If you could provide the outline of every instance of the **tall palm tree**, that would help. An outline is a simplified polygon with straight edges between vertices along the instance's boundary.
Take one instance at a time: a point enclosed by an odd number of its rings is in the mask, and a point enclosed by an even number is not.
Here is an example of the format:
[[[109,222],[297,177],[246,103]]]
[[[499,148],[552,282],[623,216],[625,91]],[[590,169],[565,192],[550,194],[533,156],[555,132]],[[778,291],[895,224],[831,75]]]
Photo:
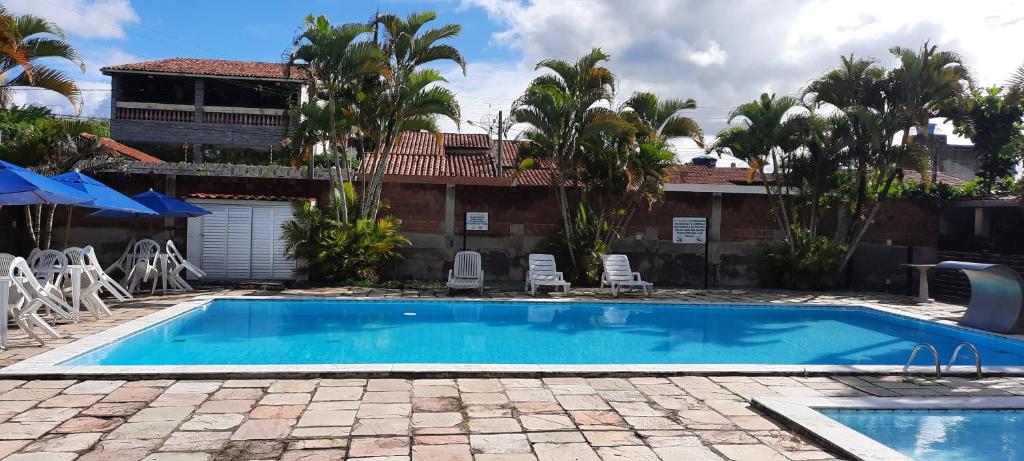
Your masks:
[[[536,69],[545,69],[549,72],[534,79],[522,96],[514,102],[511,113],[512,121],[529,125],[522,134],[529,142],[519,150],[524,159],[554,163],[551,177],[552,185],[556,190],[566,235],[571,242],[573,237],[572,212],[576,207],[570,206],[565,187],[576,180],[579,173],[581,140],[624,124],[615,112],[607,107],[614,97],[615,77],[603,64],[610,57],[600,49],[596,48],[574,63],[555,59],[544,60],[537,64]],[[570,248],[570,255],[575,265],[575,256]]]
[[[751,168],[751,177],[758,175],[771,201],[773,213],[781,230],[790,237],[792,222],[785,197],[783,180],[789,167],[787,155],[800,147],[803,141],[804,109],[795,97],[763,93],[758,100],[742,104],[730,112],[728,123],[732,125],[721,132],[711,149],[721,153],[727,150],[734,156],[748,163]],[[770,175],[765,171],[768,164],[773,167]],[[792,246],[793,238],[787,239]]]
[[[636,92],[620,106],[619,113],[627,121],[636,127],[641,138],[650,139],[657,137],[667,139],[683,137],[692,138],[700,147],[704,147],[703,133],[698,123],[691,118],[683,115],[684,111],[696,109],[698,104],[692,99],[677,99],[659,100],[658,96],[651,92]]]
[[[29,15],[14,16],[0,4],[0,106],[7,107],[12,101],[14,89],[18,87],[35,87],[50,90],[63,96],[69,101],[77,112],[81,111],[82,103],[81,92],[73,79],[63,72],[49,67],[38,61],[50,58],[60,58],[74,63],[84,72],[85,66],[74,47],[67,42],[63,30],[55,24],[37,16]]]
[[[305,29],[294,41],[295,49],[290,56],[289,65],[300,60],[306,64],[312,89],[325,93],[330,127],[329,142],[341,182],[351,179],[349,161],[345,152],[347,146],[339,150],[338,143],[339,136],[347,144],[351,123],[347,123],[344,132],[339,132],[337,123],[338,101],[339,96],[347,96],[344,108],[355,107],[355,86],[367,75],[389,76],[384,54],[372,40],[359,40],[362,35],[367,35],[373,30],[369,25],[361,23],[348,23],[335,26],[324,16],[308,15],[304,23]],[[340,191],[331,172],[332,194],[342,205],[334,208],[340,215],[335,217],[345,223],[349,222],[346,194]]]
[[[374,21],[377,33],[383,32],[384,37],[381,46],[387,56],[391,79],[385,81],[379,91],[371,91],[365,102],[366,110],[375,120],[369,122],[363,127],[376,142],[377,148],[372,174],[362,199],[361,216],[375,220],[380,207],[380,197],[384,175],[391,155],[396,143],[403,132],[425,130],[437,134],[436,117],[447,117],[458,125],[460,120],[460,108],[454,93],[440,85],[447,81],[439,72],[422,66],[439,61],[449,61],[457,64],[465,75],[466,61],[459,50],[441,41],[456,37],[462,31],[459,24],[448,24],[423,30],[426,25],[437,18],[435,11],[412,13],[405,18],[392,14],[380,14]]]
[[[1007,83],[1008,97],[1011,97],[1019,99],[1024,99],[1024,65],[1021,65],[1011,76],[1011,77]]]
[[[949,51],[939,51],[936,46],[925,43],[917,50],[901,47],[894,47],[889,50],[900,62],[900,66],[890,71],[887,83],[886,95],[892,105],[904,119],[908,126],[904,131],[903,144],[910,142],[909,129],[914,127],[919,134],[926,136],[929,120],[933,118],[946,118],[954,121],[964,116],[961,106],[962,101],[969,97],[974,88],[974,78],[959,54]]]

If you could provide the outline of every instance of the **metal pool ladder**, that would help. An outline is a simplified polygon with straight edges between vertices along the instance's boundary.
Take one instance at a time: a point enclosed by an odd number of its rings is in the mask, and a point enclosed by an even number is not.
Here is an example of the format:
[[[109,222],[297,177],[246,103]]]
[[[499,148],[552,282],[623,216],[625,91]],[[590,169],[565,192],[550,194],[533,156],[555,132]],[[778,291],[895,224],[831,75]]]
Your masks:
[[[941,377],[941,364],[938,351],[933,345],[926,343],[919,343],[914,347],[907,363],[903,368],[903,374],[907,373],[917,354],[921,348],[927,348],[932,354],[935,364],[935,371],[936,377]]]
[[[976,374],[978,379],[983,378],[982,372],[980,356],[978,349],[971,343],[967,342],[963,342],[956,347],[948,364],[947,363],[946,372],[948,373],[955,362],[961,350],[965,347],[969,348],[973,354],[975,359]]]

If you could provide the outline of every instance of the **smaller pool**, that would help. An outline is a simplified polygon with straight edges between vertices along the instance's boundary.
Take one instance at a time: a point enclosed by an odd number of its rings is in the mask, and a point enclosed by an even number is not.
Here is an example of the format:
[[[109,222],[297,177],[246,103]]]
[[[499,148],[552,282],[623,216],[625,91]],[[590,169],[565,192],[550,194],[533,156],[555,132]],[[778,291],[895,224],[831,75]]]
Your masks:
[[[1001,461],[1024,460],[1024,410],[970,410],[966,409],[938,410],[913,409],[883,410],[817,408],[820,413],[912,459],[932,461]]]

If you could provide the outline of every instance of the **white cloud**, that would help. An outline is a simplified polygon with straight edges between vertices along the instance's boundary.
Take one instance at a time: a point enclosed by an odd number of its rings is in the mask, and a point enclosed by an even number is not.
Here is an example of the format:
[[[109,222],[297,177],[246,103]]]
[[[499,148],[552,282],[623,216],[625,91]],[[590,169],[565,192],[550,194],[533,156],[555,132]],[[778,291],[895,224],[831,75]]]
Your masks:
[[[59,25],[69,34],[85,38],[125,38],[125,24],[139,22],[138,15],[127,0],[58,0],[54,2],[47,0],[8,0],[3,3],[15,14],[31,14],[43,17]]]
[[[704,67],[711,65],[717,65],[724,64],[727,58],[727,53],[723,50],[721,48],[718,43],[714,41],[711,41],[707,50],[696,51],[688,53],[687,57],[690,61],[699,66]]]
[[[530,69],[542,58],[574,59],[598,45],[613,56],[609,67],[618,75],[620,99],[634,90],[652,90],[665,97],[693,97],[699,104],[693,115],[711,135],[725,126],[726,113],[738,104],[755,99],[762,92],[795,93],[811,79],[838,63],[841,55],[851,54],[877,58],[887,65],[893,64],[887,49],[895,45],[918,48],[927,39],[941,48],[961,52],[983,85],[1002,84],[1014,68],[1024,63],[1024,48],[1012,45],[1024,42],[1024,0],[978,0],[967,6],[954,0],[869,0],[854,2],[846,0],[740,0],[727,4],[697,0],[650,0],[629,2],[618,0],[463,0],[463,7],[481,7],[501,28],[490,37],[493,44],[521,52],[520,60],[504,64],[511,69]],[[474,98],[493,101],[521,92],[525,84],[511,92],[509,82],[484,79],[470,68]]]

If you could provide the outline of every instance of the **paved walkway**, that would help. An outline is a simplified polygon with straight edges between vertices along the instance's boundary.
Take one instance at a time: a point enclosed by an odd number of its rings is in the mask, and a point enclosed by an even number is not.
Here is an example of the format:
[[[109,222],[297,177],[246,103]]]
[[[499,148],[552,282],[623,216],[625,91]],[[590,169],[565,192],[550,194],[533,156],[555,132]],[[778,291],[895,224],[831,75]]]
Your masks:
[[[834,459],[832,454],[780,427],[747,405],[752,397],[762,395],[807,396],[868,396],[1024,395],[1024,378],[996,378],[973,381],[961,378],[843,377],[682,377],[503,379],[364,379],[152,381],[0,381],[0,457],[4,460],[226,460],[525,461],[595,460],[608,461],[754,460],[758,461]],[[963,309],[941,304],[920,305],[907,297],[856,293],[816,294],[735,290],[658,290],[654,299],[699,302],[869,304],[923,314],[940,321],[956,321]],[[13,329],[11,348],[0,353],[0,365],[6,365],[173,304],[193,295],[146,297],[116,307],[112,318],[57,326],[67,337],[40,347]],[[442,291],[356,289],[287,290],[284,296],[444,297]],[[605,291],[576,289],[572,296],[585,299],[610,298]],[[521,293],[492,291],[486,297],[523,297]],[[221,293],[235,295],[261,294],[234,290]]]
[[[298,461],[358,459],[381,461],[557,461],[806,460],[835,459],[829,454],[780,427],[748,407],[748,398],[759,395],[818,396],[1024,395],[1024,380],[1016,378],[927,380],[892,377],[683,377],[413,380],[369,379],[182,381],[0,381],[0,456],[9,461],[44,460],[279,460]]]

